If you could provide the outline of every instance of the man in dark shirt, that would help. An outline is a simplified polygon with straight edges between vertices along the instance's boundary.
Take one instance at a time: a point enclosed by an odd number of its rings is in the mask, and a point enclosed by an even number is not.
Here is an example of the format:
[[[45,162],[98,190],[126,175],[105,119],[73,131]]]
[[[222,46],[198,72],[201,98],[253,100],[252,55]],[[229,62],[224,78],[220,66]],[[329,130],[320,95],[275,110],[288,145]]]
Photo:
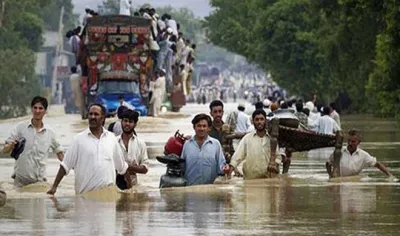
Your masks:
[[[209,106],[210,110],[210,114],[213,119],[211,129],[209,135],[214,138],[218,140],[221,144],[223,140],[222,124],[223,126],[224,122],[222,120],[223,115],[224,111],[224,107],[223,103],[219,100],[215,100],[211,102]]]

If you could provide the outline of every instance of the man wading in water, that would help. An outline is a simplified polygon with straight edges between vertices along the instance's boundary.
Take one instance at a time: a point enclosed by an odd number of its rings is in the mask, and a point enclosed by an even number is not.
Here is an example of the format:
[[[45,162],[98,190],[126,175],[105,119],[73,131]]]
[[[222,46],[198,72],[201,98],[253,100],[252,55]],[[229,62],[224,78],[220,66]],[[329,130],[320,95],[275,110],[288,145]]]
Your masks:
[[[64,159],[62,162],[52,187],[47,193],[50,194],[55,194],[58,186],[64,176],[68,174],[71,169],[74,169],[75,175],[75,192],[79,194],[103,188],[115,184],[116,175],[115,170],[122,175],[126,174],[128,169],[128,165],[125,161],[117,140],[114,134],[108,131],[104,127],[106,109],[100,104],[92,104],[89,108],[89,128],[78,134],[67,151]]]
[[[227,165],[223,154],[221,145],[218,140],[209,136],[208,134],[211,124],[211,118],[205,114],[197,114],[192,121],[193,127],[195,131],[195,135],[185,142],[181,156],[185,160],[184,175],[189,185],[213,184],[217,176],[229,172],[229,166]]]
[[[357,175],[362,172],[363,169],[370,167],[375,167],[377,168],[388,176],[394,178],[393,176],[385,166],[377,161],[375,157],[373,157],[365,151],[359,148],[359,145],[361,141],[361,133],[357,130],[353,129],[348,132],[348,146],[342,149],[342,156],[340,160],[340,177],[353,176]],[[332,168],[333,166],[333,154],[329,157],[330,161],[326,163],[326,168],[328,173],[331,179],[333,176]]]
[[[266,112],[262,109],[258,109],[253,112],[252,117],[253,122],[255,130],[245,135],[244,138],[240,141],[239,145],[232,158],[230,165],[231,166],[230,171],[235,170],[240,163],[245,160],[246,161],[243,167],[243,174],[245,179],[249,179],[268,178],[279,172],[275,161],[276,157],[276,152],[271,153],[270,143],[271,141],[266,129]]]
[[[146,174],[148,171],[148,167],[149,163],[146,145],[144,141],[140,140],[135,134],[134,136],[134,130],[138,121],[139,114],[135,111],[130,110],[126,110],[121,116],[122,121],[121,122],[123,131],[122,135],[118,136],[117,139],[121,150],[124,156],[125,161],[129,164],[129,175],[121,175],[117,174],[116,182],[118,187],[122,190],[131,188],[132,186],[137,184],[137,178],[136,174]]]
[[[46,98],[37,96],[33,98],[31,103],[32,119],[28,121],[23,122],[16,126],[7,140],[3,152],[6,153],[10,152],[23,137],[26,140],[24,149],[17,159],[15,163],[13,178],[15,187],[20,187],[38,182],[47,182],[46,169],[47,161],[50,149],[57,154],[57,158],[62,161],[64,157],[63,151],[59,143],[56,138],[55,131],[47,125],[42,122],[47,110],[48,103]]]

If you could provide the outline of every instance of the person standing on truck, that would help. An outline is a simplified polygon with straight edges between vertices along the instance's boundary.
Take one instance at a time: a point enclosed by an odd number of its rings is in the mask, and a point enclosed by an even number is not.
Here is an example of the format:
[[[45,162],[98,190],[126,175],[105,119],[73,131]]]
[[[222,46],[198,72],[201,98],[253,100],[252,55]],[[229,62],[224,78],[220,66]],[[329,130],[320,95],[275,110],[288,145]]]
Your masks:
[[[43,122],[43,118],[46,113],[48,105],[47,98],[37,96],[33,98],[31,103],[32,119],[21,123],[14,128],[6,142],[3,152],[8,153],[16,147],[17,143],[24,139],[25,139],[25,145],[24,149],[16,161],[15,164],[13,178],[14,176],[14,186],[20,187],[38,182],[47,182],[46,167],[47,161],[50,149],[56,154],[58,159],[62,161],[64,157],[63,151],[52,128],[51,128]]]
[[[122,15],[131,16],[130,7],[131,9],[131,1],[127,0],[120,0],[120,7],[119,14]]]

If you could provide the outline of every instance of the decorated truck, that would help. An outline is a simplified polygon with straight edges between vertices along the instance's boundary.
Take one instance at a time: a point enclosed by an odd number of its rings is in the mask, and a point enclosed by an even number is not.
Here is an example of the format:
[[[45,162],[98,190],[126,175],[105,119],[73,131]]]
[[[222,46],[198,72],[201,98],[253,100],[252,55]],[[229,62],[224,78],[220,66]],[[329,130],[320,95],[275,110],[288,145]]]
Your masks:
[[[79,51],[78,62],[81,66],[82,70],[82,79],[83,107],[86,108],[92,103],[101,103],[106,109],[106,116],[112,116],[116,114],[116,110],[120,103],[119,99],[123,97],[125,102],[130,104],[143,116],[147,115],[147,111],[149,90],[149,83],[152,74],[153,62],[148,45],[150,34],[151,21],[141,17],[135,17],[119,15],[109,15],[90,18],[84,29]],[[82,109],[82,118],[87,118],[86,109]]]

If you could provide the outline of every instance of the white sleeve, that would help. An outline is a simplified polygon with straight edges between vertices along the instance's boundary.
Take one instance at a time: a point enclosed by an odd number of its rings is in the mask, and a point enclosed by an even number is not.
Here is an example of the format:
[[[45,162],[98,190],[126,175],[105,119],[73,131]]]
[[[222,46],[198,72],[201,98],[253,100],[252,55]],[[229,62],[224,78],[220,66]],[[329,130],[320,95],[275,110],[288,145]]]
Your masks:
[[[368,167],[373,167],[375,166],[377,162],[376,158],[370,155],[369,153],[365,152],[363,153],[364,161],[365,165]]]
[[[75,168],[77,164],[79,152],[79,142],[76,136],[71,145],[67,150],[65,154],[65,156],[62,162],[60,163],[61,165],[64,169],[66,173],[67,176],[70,170]]]
[[[56,137],[56,133],[55,135],[54,131],[52,131],[51,143],[51,147],[53,151],[57,154],[58,153],[63,152],[63,150],[61,146]]]
[[[114,138],[113,141],[114,146],[113,149],[113,159],[115,167],[116,171],[117,169],[118,174],[123,175],[125,174],[128,168],[128,164],[125,162],[121,148],[119,146],[118,142],[116,138]]]
[[[230,165],[236,168],[240,163],[246,159],[246,155],[247,137],[246,135],[242,140],[240,140],[239,144],[233,155],[231,159]]]
[[[19,133],[19,129],[20,125],[18,125],[14,127],[11,132],[8,138],[7,137],[5,144],[6,142],[6,144],[11,142],[20,138],[19,135],[20,131]]]
[[[149,169],[149,160],[148,156],[147,149],[145,142],[141,141],[140,142],[140,163],[137,164],[145,166],[148,171]]]

